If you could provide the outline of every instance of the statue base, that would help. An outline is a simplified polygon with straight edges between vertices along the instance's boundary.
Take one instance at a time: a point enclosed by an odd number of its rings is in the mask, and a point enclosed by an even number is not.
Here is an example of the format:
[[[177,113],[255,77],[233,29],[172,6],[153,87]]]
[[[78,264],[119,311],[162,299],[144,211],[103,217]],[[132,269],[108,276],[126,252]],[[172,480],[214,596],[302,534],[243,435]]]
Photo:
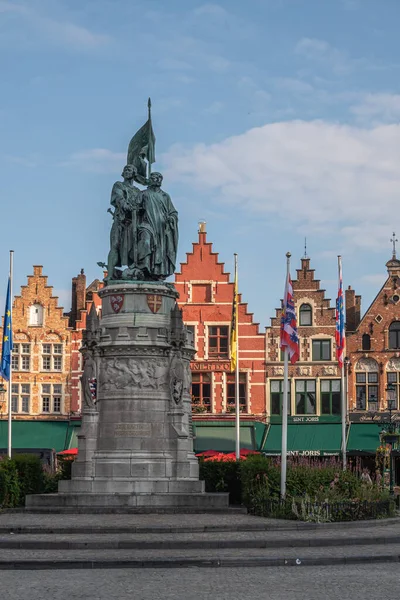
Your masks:
[[[228,508],[228,494],[205,494],[204,482],[199,480],[199,465],[193,451],[190,362],[195,352],[191,335],[183,325],[181,313],[176,304],[177,292],[171,284],[148,282],[107,284],[99,293],[102,298],[102,317],[100,323],[100,340],[97,346],[98,377],[96,410],[82,411],[82,434],[78,436],[78,458],[72,466],[72,480],[59,482],[59,493],[55,495],[27,495],[26,508],[85,507],[89,506],[120,509],[138,507],[184,507],[208,510]]]

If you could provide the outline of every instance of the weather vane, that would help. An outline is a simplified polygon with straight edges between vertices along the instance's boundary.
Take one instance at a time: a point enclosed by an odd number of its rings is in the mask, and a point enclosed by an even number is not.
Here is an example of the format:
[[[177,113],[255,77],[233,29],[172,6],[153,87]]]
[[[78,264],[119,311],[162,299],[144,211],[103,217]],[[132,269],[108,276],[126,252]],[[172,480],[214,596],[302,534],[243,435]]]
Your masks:
[[[304,259],[307,259],[308,258],[307,251],[307,239],[305,236],[304,247]]]
[[[393,232],[393,236],[390,241],[393,243],[393,258],[396,258],[396,242],[398,242],[398,238],[397,240],[395,232]]]

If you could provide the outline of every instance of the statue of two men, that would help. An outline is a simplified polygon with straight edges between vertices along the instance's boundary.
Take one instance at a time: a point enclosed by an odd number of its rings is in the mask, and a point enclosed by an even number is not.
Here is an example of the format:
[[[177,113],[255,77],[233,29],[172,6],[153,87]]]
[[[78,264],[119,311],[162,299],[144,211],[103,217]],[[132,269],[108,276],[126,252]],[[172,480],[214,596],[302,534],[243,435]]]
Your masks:
[[[157,172],[152,173],[148,180],[144,180],[148,185],[147,190],[140,190],[134,186],[134,181],[139,179],[136,166],[130,164],[125,166],[122,175],[123,181],[114,183],[111,195],[111,204],[114,208],[113,217],[113,223],[110,236],[110,250],[107,263],[108,279],[162,280],[173,274],[175,269],[178,239],[178,215],[169,195],[161,189],[163,178],[161,174]]]

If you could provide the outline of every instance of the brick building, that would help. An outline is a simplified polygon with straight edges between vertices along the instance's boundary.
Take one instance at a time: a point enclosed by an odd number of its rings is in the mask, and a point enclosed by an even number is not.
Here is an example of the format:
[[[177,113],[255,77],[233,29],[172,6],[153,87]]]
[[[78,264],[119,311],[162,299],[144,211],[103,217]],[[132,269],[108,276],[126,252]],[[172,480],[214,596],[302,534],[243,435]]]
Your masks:
[[[300,359],[294,366],[289,363],[288,449],[292,452],[303,452],[318,456],[338,453],[341,437],[341,380],[335,354],[335,310],[325,295],[325,290],[320,288],[320,280],[314,278],[314,270],[310,268],[310,258],[301,258],[301,268],[297,269],[297,277],[292,281],[300,348]],[[280,350],[280,327],[281,307],[271,321],[271,326],[266,328],[267,419],[270,424],[264,448],[267,453],[280,454],[283,387],[283,356]]]
[[[192,330],[197,351],[195,359],[192,363],[192,383],[193,417],[197,432],[197,449],[199,449],[200,429],[205,438],[207,423],[211,427],[213,422],[220,427],[233,425],[235,400],[235,385],[234,376],[230,371],[230,334],[234,285],[210,242],[207,241],[205,223],[200,223],[198,242],[194,243],[192,252],[188,253],[186,262],[182,263],[180,272],[175,274],[175,286],[180,295],[178,303],[183,312],[184,324]],[[256,420],[261,421],[265,420],[265,337],[259,330],[258,324],[253,322],[253,315],[247,311],[247,304],[239,300],[239,343],[239,368],[240,372],[239,395],[243,423]],[[243,429],[243,439],[248,446],[254,446],[254,427],[248,422],[248,430]],[[229,431],[218,429],[219,436],[228,435]],[[213,439],[217,430],[213,429]]]
[[[79,377],[82,369],[81,356],[79,350],[88,312],[93,301],[98,306],[99,300],[96,292],[102,284],[96,279],[87,289],[83,271],[72,281],[72,309],[70,313],[63,313],[63,308],[58,306],[58,298],[53,295],[53,287],[48,285],[46,276],[42,274],[43,266],[33,266],[33,275],[29,275],[27,285],[21,287],[21,293],[13,298],[13,336],[14,346],[12,356],[12,416],[13,448],[20,451],[61,450],[76,444],[75,427],[79,425],[80,402]],[[0,450],[4,451],[7,446],[7,433],[8,395],[4,394],[0,401]]]
[[[97,311],[101,311],[101,301],[97,293],[103,286],[103,281],[96,279],[88,286],[86,286],[86,276],[82,268],[80,274],[72,279],[71,311],[69,314],[69,325],[71,329],[71,413],[75,414],[80,413],[81,407],[81,392],[80,377],[83,369],[82,358],[80,351],[83,332],[86,327],[86,318],[90,311],[92,304],[94,303]]]
[[[388,384],[393,385],[393,408],[399,409],[400,367],[400,263],[395,254],[386,264],[388,272],[387,279],[363,317],[361,319],[361,299],[350,287],[346,292],[347,349],[349,378],[348,399],[350,414],[388,410]]]

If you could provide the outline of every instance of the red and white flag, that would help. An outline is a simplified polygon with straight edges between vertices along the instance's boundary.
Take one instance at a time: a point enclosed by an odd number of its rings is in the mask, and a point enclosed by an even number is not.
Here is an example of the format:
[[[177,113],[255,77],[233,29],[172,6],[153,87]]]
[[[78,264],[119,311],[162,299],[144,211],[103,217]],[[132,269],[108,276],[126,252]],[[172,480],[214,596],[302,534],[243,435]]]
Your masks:
[[[287,348],[290,361],[293,365],[299,358],[299,340],[297,330],[296,315],[294,305],[292,281],[289,273],[288,276],[285,288],[285,296],[283,301],[281,321],[280,340],[280,348],[283,350]]]

